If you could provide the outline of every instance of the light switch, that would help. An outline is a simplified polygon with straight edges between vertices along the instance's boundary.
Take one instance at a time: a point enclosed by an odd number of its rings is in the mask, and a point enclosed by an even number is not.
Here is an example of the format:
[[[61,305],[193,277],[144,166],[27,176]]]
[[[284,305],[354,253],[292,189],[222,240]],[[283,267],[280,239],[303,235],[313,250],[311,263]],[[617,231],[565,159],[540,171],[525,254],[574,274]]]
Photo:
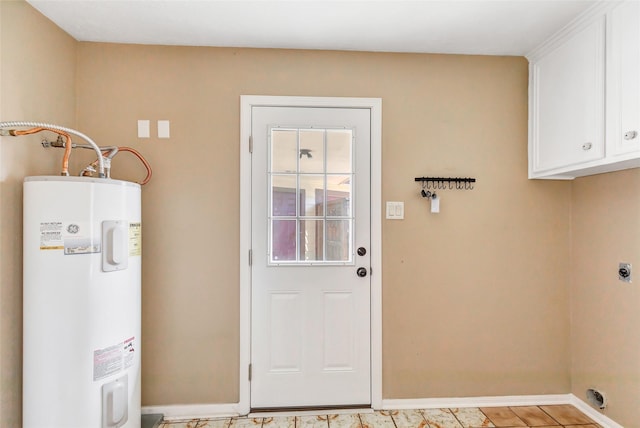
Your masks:
[[[148,120],[138,120],[138,138],[150,138],[150,121]]]
[[[388,201],[386,203],[386,218],[388,219],[399,220],[404,219],[404,202]]]
[[[158,138],[166,138],[166,139],[170,138],[170,121],[168,120],[158,120],[157,124]]]

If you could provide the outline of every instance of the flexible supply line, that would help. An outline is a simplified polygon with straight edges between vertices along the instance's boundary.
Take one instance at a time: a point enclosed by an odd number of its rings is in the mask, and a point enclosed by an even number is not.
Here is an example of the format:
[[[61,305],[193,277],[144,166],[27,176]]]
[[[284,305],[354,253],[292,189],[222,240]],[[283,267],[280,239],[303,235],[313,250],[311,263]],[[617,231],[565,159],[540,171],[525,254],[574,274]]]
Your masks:
[[[0,122],[0,128],[23,127],[46,128],[53,131],[60,131],[77,136],[88,142],[97,154],[99,167],[98,170],[100,178],[105,178],[104,163],[102,157],[102,153],[98,145],[90,138],[84,134],[74,129],[63,127],[58,125],[38,122],[12,121],[8,122]],[[9,131],[9,134],[1,133],[0,135],[15,135],[15,133],[20,131]]]
[[[108,159],[110,163],[110,161],[114,158],[116,154],[123,152],[127,152],[131,153],[137,157],[142,163],[146,169],[147,174],[145,178],[137,184],[143,185],[147,184],[150,180],[152,176],[152,170],[150,165],[146,159],[136,150],[130,147],[122,146],[119,147],[102,147],[103,153],[103,158]],[[90,164],[88,168],[94,168],[97,160]],[[87,169],[85,167],[85,172]]]
[[[108,147],[101,147],[102,154],[101,159],[103,159],[105,167],[106,178],[110,179],[111,177],[110,170],[111,172],[111,163],[112,159],[118,151],[117,147],[110,146]],[[92,174],[96,172],[96,168],[98,164],[99,158],[94,161],[88,165],[80,172],[79,176],[92,176]],[[75,145],[75,147],[80,148],[91,148],[90,146],[84,145]],[[61,147],[57,145],[53,147]]]
[[[142,163],[145,166],[147,173],[146,177],[138,184],[143,185],[148,183],[152,176],[152,170],[150,165],[146,159],[136,150],[130,147],[122,146],[103,146],[99,148],[102,152],[101,158],[106,161],[105,165],[106,177],[110,178],[109,172],[110,166],[110,161],[120,152],[129,152],[136,156]],[[79,175],[85,175],[94,172],[98,162],[98,158],[96,160],[87,166]],[[49,142],[45,140],[42,146],[60,148],[66,147],[62,143],[57,141],[53,142]],[[92,146],[72,143],[72,148],[92,149]]]

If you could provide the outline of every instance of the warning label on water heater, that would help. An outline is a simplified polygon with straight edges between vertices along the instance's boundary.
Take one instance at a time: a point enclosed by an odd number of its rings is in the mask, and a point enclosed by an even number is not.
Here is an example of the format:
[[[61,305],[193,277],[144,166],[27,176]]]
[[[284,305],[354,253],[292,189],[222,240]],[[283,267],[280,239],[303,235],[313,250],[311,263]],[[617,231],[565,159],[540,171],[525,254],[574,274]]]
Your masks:
[[[62,236],[63,226],[63,222],[40,222],[40,250],[51,250],[64,249],[64,245]]]
[[[117,374],[127,369],[133,365],[136,351],[135,348],[135,336],[124,341],[102,349],[94,350],[93,376],[93,380],[96,381],[112,375]]]
[[[141,256],[142,248],[142,238],[141,223],[140,222],[136,223],[129,223],[129,256]]]

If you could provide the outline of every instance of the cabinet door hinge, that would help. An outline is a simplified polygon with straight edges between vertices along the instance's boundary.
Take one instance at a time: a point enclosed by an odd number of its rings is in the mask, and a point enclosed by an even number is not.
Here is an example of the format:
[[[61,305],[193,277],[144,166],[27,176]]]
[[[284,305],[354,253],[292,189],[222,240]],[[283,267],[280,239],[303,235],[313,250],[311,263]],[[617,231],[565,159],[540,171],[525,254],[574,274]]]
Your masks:
[[[248,254],[248,258],[249,266],[253,265],[252,264],[252,250],[250,249]]]
[[[251,136],[249,136],[249,153],[252,153],[253,151],[253,137]]]
[[[249,364],[248,371],[248,380],[251,381],[252,379],[252,364]]]

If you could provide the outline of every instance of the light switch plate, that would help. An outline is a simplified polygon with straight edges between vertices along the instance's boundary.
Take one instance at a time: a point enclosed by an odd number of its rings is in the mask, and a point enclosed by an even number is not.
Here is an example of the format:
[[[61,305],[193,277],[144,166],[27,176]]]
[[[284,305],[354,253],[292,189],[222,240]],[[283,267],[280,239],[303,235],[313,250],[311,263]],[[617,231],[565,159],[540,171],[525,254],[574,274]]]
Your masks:
[[[150,121],[148,120],[138,120],[138,138],[150,138]]]
[[[404,219],[404,202],[392,201],[386,201],[386,219],[399,220]]]
[[[166,139],[170,138],[170,121],[168,120],[158,120],[157,124],[158,138],[166,138]]]

